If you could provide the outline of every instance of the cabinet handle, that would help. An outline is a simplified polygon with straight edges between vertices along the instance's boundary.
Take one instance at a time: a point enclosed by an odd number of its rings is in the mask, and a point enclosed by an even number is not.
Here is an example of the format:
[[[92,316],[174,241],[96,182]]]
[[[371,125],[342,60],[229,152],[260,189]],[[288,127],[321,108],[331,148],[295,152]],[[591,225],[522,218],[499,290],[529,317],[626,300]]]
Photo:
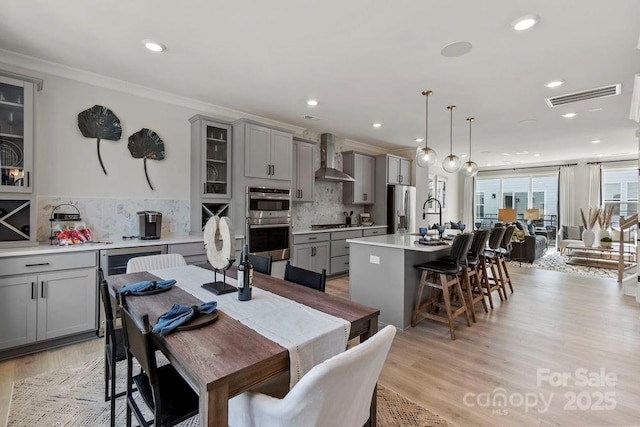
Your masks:
[[[317,240],[317,237],[308,237],[308,240]]]
[[[46,263],[39,263],[29,264],[25,264],[25,267],[43,266],[50,265],[50,263],[48,262],[44,262]]]
[[[45,281],[41,281],[41,298],[45,298]]]
[[[315,256],[315,249],[317,248],[313,247],[311,249],[311,256]]]
[[[300,192],[300,196],[298,197],[303,198],[303,190],[301,189],[298,191]]]
[[[364,193],[363,196],[363,200],[365,200],[366,202],[367,198],[367,193]]]
[[[35,296],[35,287],[36,283],[35,282],[31,282],[31,300],[36,299]]]
[[[398,180],[401,184],[402,182],[402,176],[400,175],[398,175]]]
[[[347,249],[351,248],[348,246],[343,247],[346,249]]]
[[[30,187],[30,173],[31,172],[27,171],[27,187]]]
[[[206,190],[206,183],[203,183],[203,193],[204,193],[208,192]]]
[[[347,261],[343,264],[345,265],[349,265],[349,261]]]
[[[272,175],[275,175],[275,165],[272,165]]]

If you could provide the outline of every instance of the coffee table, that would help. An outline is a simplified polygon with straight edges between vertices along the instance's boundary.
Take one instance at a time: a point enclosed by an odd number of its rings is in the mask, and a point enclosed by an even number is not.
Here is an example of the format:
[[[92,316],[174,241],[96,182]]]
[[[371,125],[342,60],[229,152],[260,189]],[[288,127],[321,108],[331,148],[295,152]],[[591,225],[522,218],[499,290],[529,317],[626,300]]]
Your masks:
[[[600,246],[586,247],[582,244],[576,244],[574,243],[567,246],[567,250],[566,255],[569,259],[566,264],[587,266],[612,269],[618,269],[620,258],[622,257],[625,267],[635,264],[637,260],[635,247],[630,245],[625,245],[625,251],[621,256],[619,245],[616,244],[611,247],[602,247]]]

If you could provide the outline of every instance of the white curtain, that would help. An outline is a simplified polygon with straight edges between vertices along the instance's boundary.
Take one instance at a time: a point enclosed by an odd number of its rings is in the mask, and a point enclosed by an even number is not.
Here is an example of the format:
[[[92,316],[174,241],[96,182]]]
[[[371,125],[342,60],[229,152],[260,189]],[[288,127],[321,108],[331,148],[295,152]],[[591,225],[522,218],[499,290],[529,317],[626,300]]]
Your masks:
[[[574,224],[575,211],[574,202],[574,197],[573,193],[575,188],[574,183],[574,166],[561,166],[559,173],[559,225],[573,226]]]
[[[588,189],[589,199],[588,197],[589,202],[588,207],[591,208],[591,207],[596,208],[601,206],[601,164],[591,164],[589,168],[589,185]]]
[[[462,221],[466,226],[465,231],[472,231],[474,228],[474,177],[463,177],[463,208]]]

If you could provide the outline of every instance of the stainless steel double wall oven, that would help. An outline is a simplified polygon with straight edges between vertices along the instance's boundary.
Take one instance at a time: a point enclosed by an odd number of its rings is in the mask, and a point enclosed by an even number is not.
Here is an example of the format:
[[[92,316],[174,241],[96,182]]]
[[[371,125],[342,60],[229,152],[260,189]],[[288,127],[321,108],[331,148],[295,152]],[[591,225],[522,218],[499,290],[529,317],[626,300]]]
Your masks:
[[[271,256],[273,260],[289,259],[290,255],[289,243],[291,223],[291,200],[290,189],[283,189],[260,187],[247,187],[246,192],[246,233],[250,253],[263,256]]]

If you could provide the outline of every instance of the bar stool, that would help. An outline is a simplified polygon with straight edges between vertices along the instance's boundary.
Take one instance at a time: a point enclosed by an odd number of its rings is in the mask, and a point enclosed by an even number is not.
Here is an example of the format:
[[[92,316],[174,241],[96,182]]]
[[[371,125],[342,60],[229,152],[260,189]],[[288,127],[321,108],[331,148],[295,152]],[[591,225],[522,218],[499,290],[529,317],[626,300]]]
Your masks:
[[[512,226],[507,227],[503,236],[500,247],[496,249],[498,256],[498,268],[502,270],[500,276],[503,282],[503,290],[505,298],[507,297],[506,292],[506,286],[508,285],[510,289],[511,293],[514,293],[512,283],[507,267],[506,260],[506,256],[511,254],[512,249],[511,240],[515,231],[516,227],[515,225],[510,225]]]
[[[486,313],[488,310],[483,291],[481,281],[481,274],[479,266],[480,262],[480,255],[484,250],[490,235],[490,230],[478,230],[473,234],[473,238],[470,249],[467,255],[466,264],[462,269],[462,283],[467,295],[468,308],[470,309],[473,322],[476,322],[475,309],[475,304],[481,302]]]
[[[470,247],[473,237],[471,233],[458,234],[454,239],[449,256],[414,266],[422,271],[420,283],[412,318],[411,325],[415,326],[420,320],[427,318],[449,325],[451,339],[455,341],[454,319],[464,313],[466,317],[467,325],[471,326],[470,317],[458,277]],[[440,301],[440,291],[444,301],[444,307],[446,311],[446,318],[430,312],[431,308],[440,309],[443,305]],[[451,288],[457,292],[461,306],[452,312],[452,295]],[[422,303],[422,297],[426,287],[432,288],[428,299]],[[436,283],[427,281],[430,274],[435,276]],[[423,308],[427,311],[422,312]]]
[[[505,231],[505,227],[495,227],[490,230],[488,245],[489,248],[480,254],[481,284],[484,289],[484,293],[488,298],[492,310],[494,308],[492,294],[492,292],[497,290],[501,301],[504,301],[506,294],[503,290],[502,284],[501,271],[498,267],[498,257],[496,250],[500,247]],[[489,268],[491,271],[491,277],[488,273]]]

